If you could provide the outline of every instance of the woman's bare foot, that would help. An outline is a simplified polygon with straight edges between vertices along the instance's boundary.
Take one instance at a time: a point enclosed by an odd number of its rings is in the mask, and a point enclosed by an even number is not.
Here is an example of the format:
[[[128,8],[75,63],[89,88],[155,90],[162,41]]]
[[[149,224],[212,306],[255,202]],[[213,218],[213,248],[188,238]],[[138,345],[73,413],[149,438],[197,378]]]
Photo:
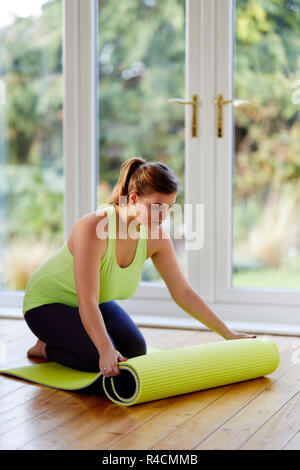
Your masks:
[[[46,343],[43,342],[39,339],[38,339],[35,345],[27,351],[27,356],[42,357],[40,358],[48,359],[46,353],[45,349],[46,347]]]

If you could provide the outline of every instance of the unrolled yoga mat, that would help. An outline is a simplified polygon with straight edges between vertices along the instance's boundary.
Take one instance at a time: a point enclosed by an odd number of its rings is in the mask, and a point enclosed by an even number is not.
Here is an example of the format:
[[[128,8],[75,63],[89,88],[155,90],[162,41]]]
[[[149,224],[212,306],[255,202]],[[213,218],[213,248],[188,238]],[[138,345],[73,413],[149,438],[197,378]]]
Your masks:
[[[244,338],[246,339],[228,340],[194,345],[176,349],[160,350],[148,347],[147,355],[131,358],[126,361],[118,363],[121,376],[106,377],[102,376],[102,383],[105,394],[113,402],[119,405],[128,406],[164,398],[193,392],[260,377],[270,374],[276,370],[280,361],[280,354],[276,343],[268,338],[262,339]],[[78,390],[87,387],[93,383],[101,376],[101,372],[88,372],[76,370],[52,361],[44,363],[28,366],[0,370],[0,373],[8,374],[51,387],[66,390]]]

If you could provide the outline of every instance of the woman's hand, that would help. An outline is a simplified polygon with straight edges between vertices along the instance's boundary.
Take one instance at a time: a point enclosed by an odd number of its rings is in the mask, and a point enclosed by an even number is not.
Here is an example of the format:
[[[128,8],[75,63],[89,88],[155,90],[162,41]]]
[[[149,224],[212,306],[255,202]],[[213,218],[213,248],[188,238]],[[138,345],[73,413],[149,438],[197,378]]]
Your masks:
[[[229,334],[230,335],[227,335],[225,339],[228,340],[238,339],[249,338],[256,338],[256,335],[251,335],[244,333],[239,333],[231,330]]]
[[[118,362],[125,361],[129,359],[124,356],[111,345],[101,350],[99,360],[99,369],[103,376],[108,377],[113,376],[117,376],[121,375],[118,365]]]

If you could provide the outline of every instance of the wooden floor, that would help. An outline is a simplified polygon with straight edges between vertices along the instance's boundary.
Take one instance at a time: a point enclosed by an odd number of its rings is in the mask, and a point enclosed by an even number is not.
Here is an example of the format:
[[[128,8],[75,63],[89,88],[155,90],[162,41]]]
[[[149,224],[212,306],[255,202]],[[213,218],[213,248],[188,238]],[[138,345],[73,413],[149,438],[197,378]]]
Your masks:
[[[247,381],[123,408],[111,402],[106,396],[63,391],[32,383],[12,377],[0,375],[0,449],[154,449],[253,449],[300,449],[300,337],[282,336],[272,336],[279,348],[282,357],[278,369],[271,375]],[[5,363],[0,364],[1,368],[18,366],[43,362],[37,359],[28,360],[26,350],[35,343],[36,338],[22,319],[0,319],[0,340],[5,341]],[[149,346],[167,349],[212,341],[225,341],[220,336],[212,332],[189,330],[149,328],[140,327]]]

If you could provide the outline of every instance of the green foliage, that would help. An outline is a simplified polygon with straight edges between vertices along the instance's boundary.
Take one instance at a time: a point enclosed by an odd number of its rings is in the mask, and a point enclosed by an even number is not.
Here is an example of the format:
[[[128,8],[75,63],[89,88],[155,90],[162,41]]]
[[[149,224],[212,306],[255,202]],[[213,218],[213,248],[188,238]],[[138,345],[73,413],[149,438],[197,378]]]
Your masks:
[[[236,130],[235,191],[236,202],[240,202],[250,195],[258,192],[267,187],[272,188],[273,181],[280,179],[282,183],[299,178],[300,168],[299,110],[292,100],[292,83],[296,78],[296,74],[299,70],[300,26],[300,1],[285,1],[250,0],[236,2],[237,7],[235,20],[236,30],[235,69],[235,97],[250,100],[251,104],[236,109],[235,114]]]
[[[4,200],[5,204],[6,225],[5,229],[7,241],[21,242],[33,239],[47,241],[51,242],[60,239],[63,232],[63,194],[64,180],[62,174],[60,177],[52,168],[42,169],[38,166],[24,165],[6,165],[3,169],[2,190],[5,196]]]

